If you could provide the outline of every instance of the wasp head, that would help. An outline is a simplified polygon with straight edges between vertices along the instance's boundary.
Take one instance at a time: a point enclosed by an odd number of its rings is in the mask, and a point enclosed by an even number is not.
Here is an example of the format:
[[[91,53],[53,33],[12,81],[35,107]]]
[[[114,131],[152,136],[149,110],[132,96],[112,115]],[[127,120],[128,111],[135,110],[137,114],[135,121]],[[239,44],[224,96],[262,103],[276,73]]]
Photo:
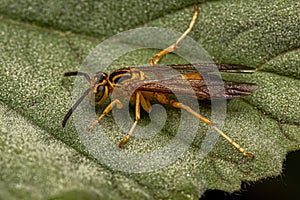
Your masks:
[[[96,106],[101,104],[106,100],[108,96],[109,88],[108,75],[105,73],[101,72],[97,72],[91,80],[90,76],[86,73],[80,72],[68,72],[63,75],[65,76],[84,76],[88,82],[89,82],[90,86],[84,93],[75,103],[69,110],[65,116],[62,122],[62,124],[63,128],[66,124],[68,120],[74,111],[83,100],[86,96],[89,96],[91,104]]]
[[[92,80],[90,82],[90,90],[88,94],[90,101],[92,105],[99,105],[101,104],[107,99],[109,91],[108,75],[106,73],[102,72],[97,72],[94,76]]]

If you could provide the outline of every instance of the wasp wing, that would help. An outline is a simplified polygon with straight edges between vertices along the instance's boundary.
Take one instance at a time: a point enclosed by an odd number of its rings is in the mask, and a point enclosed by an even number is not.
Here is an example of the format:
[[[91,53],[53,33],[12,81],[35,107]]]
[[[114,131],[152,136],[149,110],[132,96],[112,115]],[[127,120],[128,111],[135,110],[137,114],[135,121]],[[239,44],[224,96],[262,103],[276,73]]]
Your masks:
[[[213,63],[212,63],[202,63],[198,64],[177,64],[165,65],[147,66],[135,67],[138,69],[142,71],[147,72],[159,71],[162,73],[169,71],[167,70],[173,69],[182,74],[191,74],[195,73],[199,74],[204,73],[215,72],[219,71],[219,72],[240,73],[252,73],[256,71],[256,69],[244,65],[236,64]]]
[[[213,77],[209,81],[205,81],[202,79],[174,79],[152,80],[145,80],[141,83],[135,82],[133,86],[137,86],[139,91],[144,91],[161,93],[168,94],[173,94],[185,96],[192,96],[196,97],[200,100],[204,99],[219,98],[227,98],[225,99],[239,98],[246,95],[250,95],[254,91],[257,89],[257,85],[252,83],[241,83],[235,82],[223,81],[218,78]]]

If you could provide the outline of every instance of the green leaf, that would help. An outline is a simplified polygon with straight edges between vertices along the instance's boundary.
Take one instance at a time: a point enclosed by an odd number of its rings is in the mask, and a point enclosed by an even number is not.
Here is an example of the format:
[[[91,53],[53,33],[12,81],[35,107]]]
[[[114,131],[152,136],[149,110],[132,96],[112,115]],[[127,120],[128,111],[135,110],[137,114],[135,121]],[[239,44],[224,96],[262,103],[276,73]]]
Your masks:
[[[199,125],[198,133],[192,145],[178,160],[165,168],[152,172],[136,174],[118,172],[111,169],[93,157],[79,139],[72,120],[63,130],[60,122],[71,105],[72,79],[64,78],[62,73],[77,70],[88,53],[105,38],[122,31],[141,26],[152,26],[163,27],[183,32],[188,25],[193,11],[193,1],[148,1],[142,2],[130,1],[121,3],[112,1],[99,2],[93,1],[70,2],[66,1],[32,1],[28,0],[20,2],[5,0],[0,4],[0,64],[1,68],[0,77],[1,90],[0,101],[0,128],[1,168],[0,197],[4,199],[72,199],[76,197],[82,199],[156,199],[161,198],[196,199],[208,189],[216,189],[232,192],[240,189],[241,181],[254,181],[281,174],[282,164],[287,152],[300,149],[300,97],[299,66],[300,49],[299,30],[300,18],[298,13],[300,6],[298,1],[285,1],[277,0],[270,3],[266,1],[208,1],[200,4],[198,21],[190,35],[201,44],[216,61],[248,65],[259,70],[253,74],[241,75],[224,74],[224,79],[256,83],[260,87],[254,94],[245,98],[228,101],[224,131],[243,147],[255,155],[254,161],[244,157],[226,141],[220,137],[216,146],[205,158],[199,160],[199,150],[207,128],[204,124]],[[133,138],[126,145],[127,150],[146,152],[163,146],[174,137],[181,112],[168,107],[168,115],[172,116],[160,133],[146,141]],[[142,64],[158,51],[150,50],[143,50],[121,57],[113,67],[136,65]],[[113,118],[109,115],[101,123],[104,127],[108,137],[116,143],[125,135],[111,124]],[[204,104],[199,107],[203,116],[210,116],[210,107]],[[182,62],[176,56],[167,55],[162,62]],[[144,119],[141,124],[149,123]]]

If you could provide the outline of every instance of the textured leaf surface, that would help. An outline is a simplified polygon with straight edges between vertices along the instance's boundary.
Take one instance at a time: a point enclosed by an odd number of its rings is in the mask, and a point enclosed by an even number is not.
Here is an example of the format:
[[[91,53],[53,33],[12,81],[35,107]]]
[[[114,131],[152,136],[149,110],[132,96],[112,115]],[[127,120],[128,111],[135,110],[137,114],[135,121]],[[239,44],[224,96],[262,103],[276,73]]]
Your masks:
[[[59,198],[66,199],[76,197],[95,199],[101,198],[109,199],[186,198],[197,199],[206,189],[218,189],[231,192],[239,189],[242,181],[255,181],[280,174],[287,151],[298,150],[300,146],[300,97],[299,90],[300,86],[299,47],[300,18],[299,13],[300,5],[298,1],[274,1],[270,3],[262,1],[209,1],[200,4],[200,13],[198,21],[190,36],[196,40],[219,62],[243,64],[259,69],[254,74],[234,76],[224,73],[224,79],[258,83],[259,88],[254,94],[243,99],[228,101],[224,131],[257,157],[252,161],[244,157],[221,137],[211,153],[203,159],[198,158],[200,143],[207,128],[200,123],[197,137],[188,151],[172,165],[152,173],[136,174],[127,174],[114,171],[92,158],[78,138],[76,130],[71,122],[63,131],[60,123],[71,104],[72,79],[61,77],[64,72],[77,70],[85,56],[102,40],[120,31],[141,26],[155,26],[168,28],[183,32],[189,22],[193,8],[193,2],[159,1],[149,1],[142,3],[127,2],[122,4],[110,1],[99,3],[91,1],[83,1],[79,3],[46,1],[28,1],[18,2],[6,0],[0,4],[0,56],[1,112],[0,128],[1,168],[0,197],[6,199],[32,199]],[[169,120],[162,132],[149,141],[131,140],[127,148],[144,151],[160,147],[173,136],[180,112],[170,108],[169,113],[175,118]],[[136,65],[146,62],[156,51],[142,50],[117,61],[114,67]],[[116,144],[124,135],[111,126],[112,117],[108,116],[103,122],[107,133],[114,132],[118,135],[108,135]],[[181,62],[178,58],[168,55],[162,62]],[[200,110],[204,115],[209,116],[209,106],[201,105]]]

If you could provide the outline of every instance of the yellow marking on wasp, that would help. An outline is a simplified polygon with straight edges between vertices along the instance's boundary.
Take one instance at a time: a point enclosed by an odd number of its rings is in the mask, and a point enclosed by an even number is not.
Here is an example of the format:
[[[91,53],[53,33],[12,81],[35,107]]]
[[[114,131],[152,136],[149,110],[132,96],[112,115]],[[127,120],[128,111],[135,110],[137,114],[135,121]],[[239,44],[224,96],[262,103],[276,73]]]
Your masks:
[[[195,79],[199,80],[203,79],[201,75],[199,73],[195,73],[193,74],[184,74],[182,75],[183,79]]]
[[[123,74],[115,75],[112,79],[112,80],[114,83],[116,79],[127,76],[128,77],[130,78],[132,76],[128,73]]]

